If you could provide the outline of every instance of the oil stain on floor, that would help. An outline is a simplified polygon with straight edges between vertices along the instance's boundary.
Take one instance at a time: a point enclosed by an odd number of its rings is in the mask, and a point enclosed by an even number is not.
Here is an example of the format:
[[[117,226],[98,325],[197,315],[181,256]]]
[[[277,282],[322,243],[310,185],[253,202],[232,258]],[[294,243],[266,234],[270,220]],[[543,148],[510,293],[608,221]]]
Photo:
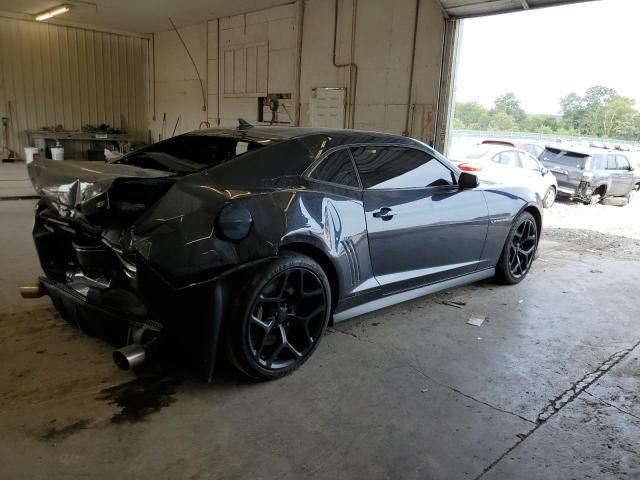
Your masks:
[[[126,383],[103,389],[97,399],[117,406],[121,409],[111,417],[110,422],[116,424],[130,424],[143,421],[150,415],[159,411],[175,402],[176,387],[181,384],[182,380],[176,378],[156,376],[140,377]]]

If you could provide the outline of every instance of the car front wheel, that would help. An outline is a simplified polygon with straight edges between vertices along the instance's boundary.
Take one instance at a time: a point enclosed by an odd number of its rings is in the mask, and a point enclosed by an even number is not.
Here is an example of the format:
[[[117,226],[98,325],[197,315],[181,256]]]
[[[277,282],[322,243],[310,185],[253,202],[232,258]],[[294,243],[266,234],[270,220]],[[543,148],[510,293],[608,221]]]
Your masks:
[[[530,269],[536,254],[538,243],[538,231],[536,222],[532,214],[528,212],[522,212],[515,220],[504,245],[500,260],[496,268],[496,276],[499,281],[506,284],[516,284],[522,281],[527,275]]]
[[[326,274],[314,260],[302,254],[288,252],[254,273],[246,284],[236,303],[236,318],[229,320],[233,323],[227,343],[227,350],[232,363],[241,371],[253,379],[266,380],[282,377],[300,367],[314,352],[326,330],[331,312],[331,290]]]

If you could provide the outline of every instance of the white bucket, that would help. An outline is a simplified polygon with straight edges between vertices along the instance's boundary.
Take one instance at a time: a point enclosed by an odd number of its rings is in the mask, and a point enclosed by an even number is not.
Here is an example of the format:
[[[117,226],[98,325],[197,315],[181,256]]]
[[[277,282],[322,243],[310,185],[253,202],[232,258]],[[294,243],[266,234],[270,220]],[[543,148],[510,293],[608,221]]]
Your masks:
[[[64,160],[64,148],[62,147],[52,147],[50,148],[51,152],[52,160]]]
[[[25,154],[25,159],[27,163],[31,163],[34,159],[35,155],[39,155],[39,149],[35,147],[26,147],[24,148]]]

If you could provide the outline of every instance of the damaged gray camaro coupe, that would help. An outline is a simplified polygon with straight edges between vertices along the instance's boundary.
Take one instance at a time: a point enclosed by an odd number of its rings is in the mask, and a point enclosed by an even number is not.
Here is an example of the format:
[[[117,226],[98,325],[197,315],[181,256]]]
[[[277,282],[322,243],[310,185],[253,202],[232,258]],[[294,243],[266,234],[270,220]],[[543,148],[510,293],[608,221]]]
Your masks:
[[[44,274],[36,284],[22,287],[23,297],[49,295],[62,316],[88,334],[115,344],[114,360],[122,368],[133,368],[152,355],[186,359],[211,381],[216,357],[225,352],[238,369],[256,379],[274,379],[295,370],[314,352],[330,322],[336,322],[426,294],[494,276],[511,285],[526,277],[536,253],[542,222],[542,200],[524,187],[479,186],[475,176],[462,172],[434,150],[414,139],[368,132],[280,127],[253,127],[242,121],[238,129],[209,129],[186,134],[134,151],[113,163],[37,160],[29,165],[30,177],[41,198],[36,207],[33,235]]]

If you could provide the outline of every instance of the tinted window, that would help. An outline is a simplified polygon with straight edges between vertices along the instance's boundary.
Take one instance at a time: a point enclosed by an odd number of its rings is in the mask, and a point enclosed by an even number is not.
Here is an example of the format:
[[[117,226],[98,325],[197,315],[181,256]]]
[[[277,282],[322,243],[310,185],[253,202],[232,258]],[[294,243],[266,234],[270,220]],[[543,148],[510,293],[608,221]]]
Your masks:
[[[177,173],[190,173],[203,168],[215,166],[240,156],[248,152],[263,148],[262,144],[255,141],[246,141],[233,138],[210,135],[181,135],[148,146],[132,152],[116,162]]]
[[[606,156],[607,164],[607,169],[610,170],[617,170],[616,156],[614,155],[608,155]]]
[[[353,149],[354,157],[364,188],[378,189],[415,188],[452,185],[455,181],[452,172],[437,160],[424,152],[413,149],[394,147],[361,147]]]
[[[344,149],[330,155],[321,162],[313,171],[310,176],[311,178],[327,182],[354,187],[360,187],[357,178],[348,150]]]
[[[549,147],[544,150],[539,159],[543,162],[548,162],[554,165],[559,165],[576,168],[583,169],[589,155],[576,152],[565,151]]]
[[[616,158],[617,158],[617,165],[619,170],[630,170],[630,164],[627,158],[623,156],[618,155]]]

